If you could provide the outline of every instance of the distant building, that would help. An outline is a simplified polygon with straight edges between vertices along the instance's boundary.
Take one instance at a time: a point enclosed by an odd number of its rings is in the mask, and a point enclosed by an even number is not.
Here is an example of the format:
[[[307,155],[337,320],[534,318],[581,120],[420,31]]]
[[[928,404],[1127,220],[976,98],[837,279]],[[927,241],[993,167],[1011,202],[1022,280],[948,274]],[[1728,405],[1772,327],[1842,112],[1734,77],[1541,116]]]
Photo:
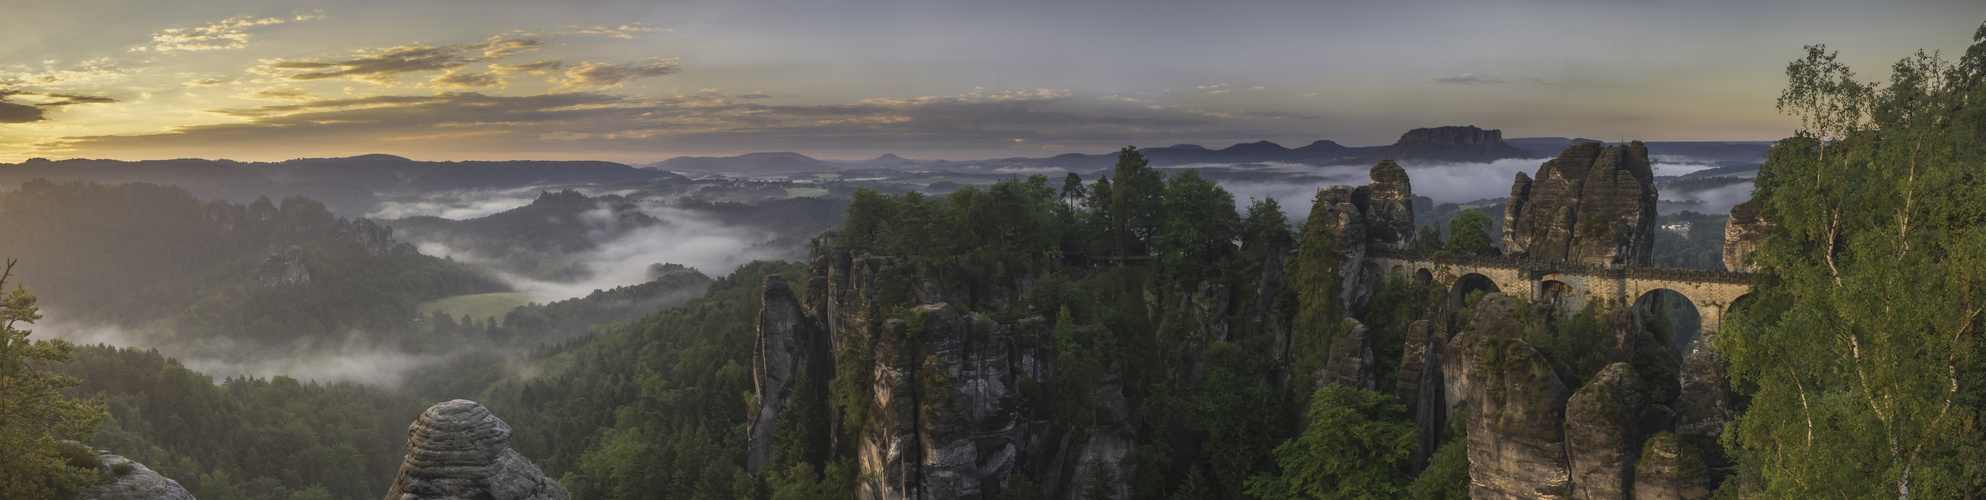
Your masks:
[[[1678,221],[1661,225],[1661,229],[1677,232],[1686,233],[1690,230],[1692,224],[1688,221]]]

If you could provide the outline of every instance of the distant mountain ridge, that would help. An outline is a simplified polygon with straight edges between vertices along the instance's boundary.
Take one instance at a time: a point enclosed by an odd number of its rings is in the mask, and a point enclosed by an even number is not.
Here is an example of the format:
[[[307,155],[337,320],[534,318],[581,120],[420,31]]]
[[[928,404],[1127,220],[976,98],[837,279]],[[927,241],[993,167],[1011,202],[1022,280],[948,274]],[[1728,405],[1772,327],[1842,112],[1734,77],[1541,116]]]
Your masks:
[[[1446,126],[1430,128],[1417,128],[1404,133],[1396,143],[1357,157],[1344,163],[1361,165],[1374,164],[1384,160],[1411,161],[1415,160],[1458,163],[1482,163],[1511,158],[1537,158],[1547,156],[1506,144],[1502,138],[1502,131],[1495,129],[1483,129],[1473,126]]]

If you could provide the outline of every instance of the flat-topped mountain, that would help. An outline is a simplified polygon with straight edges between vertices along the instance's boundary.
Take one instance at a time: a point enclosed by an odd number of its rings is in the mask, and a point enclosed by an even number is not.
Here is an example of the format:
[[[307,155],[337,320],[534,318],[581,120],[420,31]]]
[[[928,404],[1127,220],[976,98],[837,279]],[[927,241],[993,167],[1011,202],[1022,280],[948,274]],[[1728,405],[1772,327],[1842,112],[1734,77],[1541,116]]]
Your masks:
[[[1419,128],[1408,131],[1394,144],[1365,154],[1344,163],[1355,164],[1370,164],[1385,160],[1412,160],[1459,163],[1481,163],[1510,158],[1534,158],[1542,156],[1507,144],[1502,140],[1502,131],[1494,129],[1483,129],[1473,126],[1445,126],[1430,128]]]

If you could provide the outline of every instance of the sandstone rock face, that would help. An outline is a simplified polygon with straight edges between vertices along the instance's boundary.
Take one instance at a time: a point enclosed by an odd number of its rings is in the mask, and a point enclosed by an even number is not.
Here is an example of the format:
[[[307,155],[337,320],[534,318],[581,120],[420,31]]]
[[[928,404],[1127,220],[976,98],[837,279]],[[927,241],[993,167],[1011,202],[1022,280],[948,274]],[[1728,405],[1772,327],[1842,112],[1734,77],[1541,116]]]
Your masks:
[[[1404,342],[1401,366],[1394,390],[1396,397],[1407,406],[1409,415],[1415,412],[1419,395],[1424,385],[1422,369],[1432,357],[1431,321],[1423,319],[1409,325]]]
[[[1684,357],[1680,371],[1681,389],[1675,408],[1676,433],[1686,435],[1704,435],[1713,436],[1721,434],[1724,423],[1728,422],[1735,415],[1733,400],[1725,370],[1725,360],[1712,349],[1700,347],[1695,351]]]
[[[1771,225],[1761,217],[1762,203],[1758,198],[1733,206],[1726,226],[1725,241],[1723,249],[1723,262],[1726,269],[1732,271],[1752,272],[1757,270],[1756,264],[1750,262],[1750,255],[1758,249]]]
[[[1329,357],[1326,364],[1324,376],[1320,378],[1319,383],[1324,384],[1335,382],[1343,386],[1369,390],[1375,389],[1376,378],[1374,370],[1375,359],[1372,344],[1372,333],[1368,327],[1356,320],[1346,319],[1347,327],[1331,341]]]
[[[1471,499],[1549,499],[1566,498],[1571,488],[1563,423],[1569,392],[1543,356],[1521,340],[1508,338],[1490,338],[1480,341],[1476,349],[1479,360],[1468,369],[1468,448],[1471,482]]]
[[[1402,251],[1411,250],[1416,236],[1412,202],[1413,197],[1410,179],[1404,169],[1390,159],[1381,162],[1371,169],[1370,176],[1372,183],[1367,186],[1363,214],[1367,223],[1368,241],[1376,249]]]
[[[1646,147],[1637,141],[1629,145],[1604,147],[1597,143],[1578,143],[1541,167],[1535,179],[1518,172],[1506,210],[1503,238],[1505,254],[1545,260],[1576,262],[1612,266],[1646,266],[1652,264],[1657,198]]]
[[[99,452],[98,457],[104,465],[103,472],[115,478],[111,483],[89,485],[78,488],[76,495],[77,500],[194,500],[193,496],[177,482],[163,476],[141,464],[106,452]],[[110,471],[120,464],[128,464],[131,468],[129,473],[120,476]]]
[[[1613,363],[1601,371],[1593,381],[1573,394],[1566,404],[1565,446],[1569,461],[1572,487],[1570,499],[1626,499],[1632,488],[1633,461],[1637,451],[1636,421],[1648,403],[1639,378],[1628,363]]]
[[[390,500],[481,498],[500,500],[570,500],[570,495],[560,483],[547,477],[532,463],[508,447],[511,428],[481,405],[471,401],[458,399],[436,404],[423,413],[409,428],[408,453],[385,499]]]
[[[750,427],[747,460],[747,471],[756,475],[771,461],[773,448],[773,429],[796,391],[811,389],[817,393],[831,375],[827,347],[803,312],[799,301],[782,276],[766,276],[762,286],[762,308],[759,319],[753,359],[754,393],[759,402],[759,409]],[[808,382],[807,387],[800,387],[803,378]],[[822,394],[808,394],[807,397],[820,397]]]
[[[1710,497],[1709,478],[1700,452],[1674,435],[1664,432],[1649,438],[1644,446],[1641,458],[1637,463],[1633,498],[1637,500],[1692,500]]]
[[[1362,210],[1355,202],[1355,190],[1348,186],[1332,186],[1320,190],[1312,209],[1310,217],[1324,221],[1328,224],[1328,232],[1337,236],[1341,256],[1339,272],[1343,280],[1341,294],[1343,309],[1349,317],[1361,316],[1365,299],[1369,298],[1369,291],[1360,286],[1361,271],[1367,251],[1368,233]]]
[[[1467,397],[1469,384],[1474,383],[1467,373],[1477,364],[1478,347],[1484,340],[1521,338],[1523,334],[1522,326],[1515,321],[1515,300],[1503,293],[1492,293],[1483,296],[1475,308],[1470,322],[1454,335],[1442,349],[1439,358],[1444,408],[1452,408]]]
[[[271,255],[263,261],[259,268],[259,281],[263,287],[273,287],[295,285],[306,285],[312,282],[308,271],[303,261],[303,252],[300,246],[291,245],[284,251]]]
[[[1527,151],[1504,143],[1500,130],[1479,128],[1472,126],[1446,126],[1414,129],[1407,132],[1394,144],[1358,158],[1360,163],[1369,163],[1384,159],[1419,160],[1456,163],[1461,162],[1483,163],[1508,158],[1531,158],[1536,156]]]

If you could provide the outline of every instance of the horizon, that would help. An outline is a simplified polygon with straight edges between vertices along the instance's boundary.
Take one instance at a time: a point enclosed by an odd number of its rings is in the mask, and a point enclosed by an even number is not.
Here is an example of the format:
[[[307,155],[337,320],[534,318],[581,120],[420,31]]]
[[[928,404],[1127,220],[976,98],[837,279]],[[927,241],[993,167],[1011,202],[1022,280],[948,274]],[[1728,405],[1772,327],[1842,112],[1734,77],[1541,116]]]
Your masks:
[[[586,9],[519,1],[475,5],[229,1],[172,5],[102,0],[29,6],[1,25],[0,104],[0,163],[37,157],[135,160],[201,157],[256,161],[378,153],[455,160],[582,158],[640,164],[676,157],[791,151],[829,160],[881,156],[980,160],[1113,150],[1125,144],[1229,144],[1267,140],[1287,145],[1323,138],[1349,146],[1386,144],[1407,128],[1467,124],[1502,130],[1507,137],[1617,137],[1653,142],[1769,141],[1791,136],[1798,122],[1774,110],[1786,62],[1801,56],[1803,45],[1825,42],[1868,81],[1886,77],[1889,55],[1921,49],[1956,55],[1969,42],[1973,13],[1965,1],[1928,0],[1880,6],[1844,2],[1818,9],[1787,0],[1741,4],[1573,4],[1551,1],[1309,4],[1263,2],[1229,5],[1103,3],[1012,8],[963,5],[905,6],[859,0],[795,7],[774,2],[591,3]]]

